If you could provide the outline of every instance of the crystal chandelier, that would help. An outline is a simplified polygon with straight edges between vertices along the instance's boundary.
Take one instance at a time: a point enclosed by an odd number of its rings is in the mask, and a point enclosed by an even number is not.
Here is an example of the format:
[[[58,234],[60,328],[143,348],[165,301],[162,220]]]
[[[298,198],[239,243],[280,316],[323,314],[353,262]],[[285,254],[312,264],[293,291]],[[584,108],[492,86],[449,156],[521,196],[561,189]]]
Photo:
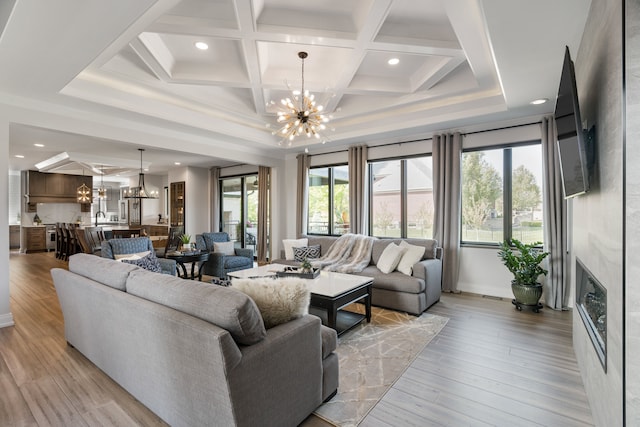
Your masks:
[[[124,199],[154,199],[158,198],[158,192],[154,191],[150,192],[146,190],[144,181],[144,177],[142,161],[142,152],[146,150],[142,149],[138,149],[140,152],[140,171],[139,176],[138,187],[134,187],[125,192]]]
[[[281,110],[277,112],[277,122],[283,126],[272,134],[282,136],[282,139],[278,145],[284,145],[291,146],[294,139],[299,136],[305,135],[309,138],[313,136],[319,140],[321,137],[320,132],[326,128],[325,123],[329,122],[329,118],[321,112],[324,110],[322,105],[317,104],[314,95],[310,95],[304,88],[304,59],[308,56],[307,52],[300,51],[297,56],[302,60],[302,88],[299,93],[293,92],[291,98],[282,99],[279,106]]]

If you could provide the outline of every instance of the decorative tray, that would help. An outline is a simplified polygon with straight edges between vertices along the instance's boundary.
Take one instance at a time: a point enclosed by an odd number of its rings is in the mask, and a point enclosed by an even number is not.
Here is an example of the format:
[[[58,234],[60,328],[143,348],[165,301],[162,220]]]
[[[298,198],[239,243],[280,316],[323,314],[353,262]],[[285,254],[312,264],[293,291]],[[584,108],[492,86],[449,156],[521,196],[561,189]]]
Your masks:
[[[277,277],[295,277],[307,279],[314,279],[319,276],[320,272],[320,268],[312,268],[312,271],[308,273],[302,273],[300,268],[296,267],[285,267],[284,271],[277,271],[276,274]]]

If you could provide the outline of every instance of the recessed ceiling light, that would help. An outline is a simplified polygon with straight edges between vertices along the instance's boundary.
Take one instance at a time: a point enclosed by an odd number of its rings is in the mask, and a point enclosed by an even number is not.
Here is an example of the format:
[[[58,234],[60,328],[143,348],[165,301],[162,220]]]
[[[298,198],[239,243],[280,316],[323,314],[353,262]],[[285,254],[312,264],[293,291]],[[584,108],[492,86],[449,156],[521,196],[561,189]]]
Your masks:
[[[14,156],[17,158],[23,158],[26,156],[22,155],[18,155],[20,154]]]
[[[539,98],[541,99],[537,99],[530,102],[530,104],[534,105],[538,105],[546,103],[549,100],[546,98]]]
[[[149,171],[149,168],[144,168],[144,171],[147,172]]]
[[[181,165],[181,163],[179,162],[174,162],[174,165]]]
[[[43,147],[46,145],[39,143],[34,143],[34,146],[39,147]]]
[[[395,65],[399,64],[400,60],[397,58],[392,58],[388,60],[388,64],[391,65]]]
[[[200,50],[207,50],[209,46],[208,45],[207,43],[199,41],[195,43],[195,47]]]

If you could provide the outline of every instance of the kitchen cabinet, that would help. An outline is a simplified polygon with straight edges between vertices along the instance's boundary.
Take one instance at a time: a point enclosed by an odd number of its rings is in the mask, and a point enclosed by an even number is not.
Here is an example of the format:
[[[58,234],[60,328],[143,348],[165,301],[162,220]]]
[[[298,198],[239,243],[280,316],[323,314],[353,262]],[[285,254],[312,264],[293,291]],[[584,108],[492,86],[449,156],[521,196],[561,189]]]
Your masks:
[[[170,222],[171,226],[184,226],[185,216],[185,182],[175,182],[170,184]]]
[[[53,173],[44,173],[36,171],[27,171],[27,192],[28,196],[25,208],[26,212],[36,212],[36,203],[77,203],[77,188],[83,184],[90,188],[93,186],[93,176],[72,175]],[[81,204],[81,212],[90,212],[90,203]]]
[[[9,228],[9,245],[10,249],[19,249],[20,247],[20,225],[10,225]]]
[[[26,252],[46,251],[47,248],[46,243],[46,227],[42,226],[35,226],[33,227],[24,227],[26,231]]]

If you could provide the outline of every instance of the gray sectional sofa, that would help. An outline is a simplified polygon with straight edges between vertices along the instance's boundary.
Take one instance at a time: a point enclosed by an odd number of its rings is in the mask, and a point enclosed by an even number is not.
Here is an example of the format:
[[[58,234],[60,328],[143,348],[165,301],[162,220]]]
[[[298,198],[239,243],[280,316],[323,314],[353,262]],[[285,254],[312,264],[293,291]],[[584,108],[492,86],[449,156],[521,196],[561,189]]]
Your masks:
[[[406,312],[419,315],[432,305],[440,300],[441,292],[442,264],[442,248],[438,247],[437,241],[432,239],[410,239],[375,239],[373,246],[370,263],[363,271],[355,274],[374,278],[372,289],[372,304],[378,306]],[[393,243],[398,244],[404,240],[411,245],[424,246],[425,250],[422,260],[415,264],[411,276],[395,271],[384,274],[376,266],[382,253],[388,244]],[[308,238],[308,246],[320,245],[321,255],[326,254],[329,248],[338,237],[330,236],[316,236],[311,235],[302,237]],[[273,263],[289,265],[300,265],[297,261],[284,259],[284,255],[281,259],[273,260]]]
[[[324,401],[334,395],[338,385],[338,359],[333,351],[338,343],[335,331],[323,327],[318,317],[307,315],[266,330],[261,315],[252,299],[235,289],[150,272],[133,265],[85,254],[77,254],[69,258],[69,270],[55,268],[51,272],[63,313],[66,341],[166,422],[174,426],[234,425],[243,426],[294,426],[299,424]]]

